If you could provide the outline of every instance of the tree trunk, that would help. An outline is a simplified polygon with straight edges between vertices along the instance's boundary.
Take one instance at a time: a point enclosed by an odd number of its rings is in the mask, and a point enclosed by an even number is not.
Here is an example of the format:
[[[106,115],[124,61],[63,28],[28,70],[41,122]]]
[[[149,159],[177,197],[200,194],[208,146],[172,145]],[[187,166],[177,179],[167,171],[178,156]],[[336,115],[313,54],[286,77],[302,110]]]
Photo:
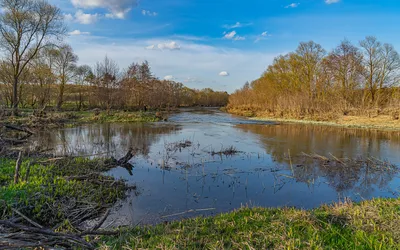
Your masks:
[[[13,91],[13,98],[11,104],[12,102],[12,115],[14,116],[18,116],[18,77],[16,76],[14,76]]]
[[[60,86],[59,93],[59,95],[57,105],[57,110],[59,110],[60,111],[62,107],[63,101],[63,96],[64,92],[65,84],[63,81]]]

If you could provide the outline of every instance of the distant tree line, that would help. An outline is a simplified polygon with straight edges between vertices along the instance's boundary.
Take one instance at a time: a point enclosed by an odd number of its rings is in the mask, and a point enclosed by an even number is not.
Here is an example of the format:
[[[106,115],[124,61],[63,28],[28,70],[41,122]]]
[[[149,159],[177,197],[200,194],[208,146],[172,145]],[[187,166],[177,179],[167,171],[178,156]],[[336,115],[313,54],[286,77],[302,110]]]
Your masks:
[[[231,112],[252,115],[259,113],[279,117],[312,117],[332,115],[331,119],[338,115],[361,114],[367,110],[398,112],[400,105],[400,58],[398,53],[392,45],[380,42],[374,37],[368,36],[356,46],[352,44],[347,40],[342,41],[338,46],[328,53],[318,44],[312,41],[300,43],[296,51],[285,55],[278,56],[262,75],[259,79],[245,85],[230,96],[228,108]]]
[[[74,52],[71,46],[62,42],[67,30],[64,24],[64,17],[59,8],[41,0],[0,0],[0,6],[3,10],[0,14],[0,47],[3,53],[0,63],[0,106],[12,108],[14,114],[18,114],[19,107],[42,109],[51,106],[59,110],[64,108],[81,110],[87,108],[120,109],[153,109],[184,106],[226,106],[229,96],[227,92],[219,92],[209,89],[197,90],[188,88],[178,82],[157,79],[152,73],[148,62],[134,63],[125,70],[121,70],[115,61],[107,57],[92,67],[85,65],[78,65],[78,57]]]

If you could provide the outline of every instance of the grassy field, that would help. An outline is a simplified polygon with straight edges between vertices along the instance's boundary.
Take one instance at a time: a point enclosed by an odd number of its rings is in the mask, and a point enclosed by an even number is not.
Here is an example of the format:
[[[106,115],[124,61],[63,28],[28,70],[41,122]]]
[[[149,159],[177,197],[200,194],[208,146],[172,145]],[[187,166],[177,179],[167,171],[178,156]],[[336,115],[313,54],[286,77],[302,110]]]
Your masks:
[[[233,212],[207,218],[197,218],[154,226],[133,228],[126,231],[118,238],[104,238],[99,249],[400,249],[400,200],[396,199],[389,200],[381,199],[370,200],[356,204],[347,202],[330,206],[324,206],[310,211],[291,208],[276,209],[262,208],[243,208]]]

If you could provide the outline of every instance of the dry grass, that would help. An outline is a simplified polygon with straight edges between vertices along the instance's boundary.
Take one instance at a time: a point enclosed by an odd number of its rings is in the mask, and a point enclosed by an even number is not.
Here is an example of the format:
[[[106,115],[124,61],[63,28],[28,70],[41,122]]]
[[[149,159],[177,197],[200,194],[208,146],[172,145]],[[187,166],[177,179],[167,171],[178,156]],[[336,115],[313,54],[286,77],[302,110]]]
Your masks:
[[[251,119],[258,120],[272,121],[293,123],[310,124],[324,125],[345,127],[364,128],[376,129],[385,130],[400,130],[400,120],[395,120],[389,115],[380,115],[375,117],[361,116],[342,116],[336,119],[327,121],[319,121],[311,119],[295,119],[285,118],[267,117],[263,116],[251,118]]]

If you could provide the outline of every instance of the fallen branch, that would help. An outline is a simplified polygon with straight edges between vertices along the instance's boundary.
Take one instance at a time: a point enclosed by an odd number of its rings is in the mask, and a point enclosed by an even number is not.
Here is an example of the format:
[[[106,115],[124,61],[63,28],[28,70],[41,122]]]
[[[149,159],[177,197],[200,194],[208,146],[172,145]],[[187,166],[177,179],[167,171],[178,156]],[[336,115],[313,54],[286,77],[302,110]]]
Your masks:
[[[31,224],[36,227],[43,229],[43,228],[44,227],[30,219],[26,216],[17,210],[18,209],[11,208],[13,212],[17,213],[17,214],[23,218]]]
[[[14,126],[12,125],[7,124],[3,126],[9,129],[18,131],[28,133],[26,134],[32,135],[35,133],[27,128]]]
[[[189,213],[194,213],[198,212],[211,211],[217,209],[215,208],[207,208],[203,209],[192,209],[182,212],[169,215],[162,216],[161,218],[165,218],[172,217],[180,215],[183,215]]]

